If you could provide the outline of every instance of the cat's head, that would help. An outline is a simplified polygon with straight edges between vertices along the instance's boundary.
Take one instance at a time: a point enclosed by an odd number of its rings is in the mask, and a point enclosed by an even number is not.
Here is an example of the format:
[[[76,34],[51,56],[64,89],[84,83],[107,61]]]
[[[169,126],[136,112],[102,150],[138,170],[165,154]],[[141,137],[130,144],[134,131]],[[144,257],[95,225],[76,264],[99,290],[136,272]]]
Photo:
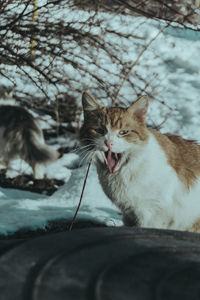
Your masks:
[[[85,145],[85,149],[90,153],[96,152],[104,161],[111,174],[114,173],[127,158],[128,153],[138,153],[141,149],[148,139],[148,131],[145,122],[145,118],[148,106],[148,101],[147,96],[142,96],[140,98],[127,108],[112,107],[110,108],[105,107],[98,104],[94,97],[84,91],[82,98],[82,102],[84,114],[84,122],[80,132],[81,143]]]

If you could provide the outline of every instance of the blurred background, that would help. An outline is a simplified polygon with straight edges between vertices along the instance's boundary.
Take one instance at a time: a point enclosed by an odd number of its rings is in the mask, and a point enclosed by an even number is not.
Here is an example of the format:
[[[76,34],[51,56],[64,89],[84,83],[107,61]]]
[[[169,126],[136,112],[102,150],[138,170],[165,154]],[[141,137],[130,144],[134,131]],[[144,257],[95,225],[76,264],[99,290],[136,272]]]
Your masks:
[[[151,104],[148,117],[148,124],[164,132],[169,131],[194,139],[200,140],[200,112],[199,97],[200,75],[200,16],[199,12],[200,0],[181,1],[149,0],[142,1],[134,0],[118,0],[114,1],[104,0],[73,0],[69,1],[57,0],[28,0],[24,1],[12,0],[5,0],[0,2],[0,99],[14,99],[17,103],[34,111],[39,114],[38,118],[45,114],[43,127],[46,137],[69,136],[76,134],[81,122],[81,95],[83,90],[87,90],[95,96],[102,104],[127,106],[142,94],[148,94]]]

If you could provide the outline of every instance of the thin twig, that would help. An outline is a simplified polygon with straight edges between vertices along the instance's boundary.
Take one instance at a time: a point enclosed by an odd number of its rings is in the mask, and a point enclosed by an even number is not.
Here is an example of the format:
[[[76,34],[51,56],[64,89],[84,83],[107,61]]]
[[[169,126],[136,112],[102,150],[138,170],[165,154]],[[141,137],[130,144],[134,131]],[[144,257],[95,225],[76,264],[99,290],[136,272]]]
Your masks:
[[[92,162],[92,160],[89,161],[91,162],[89,162],[86,174],[84,181],[84,182],[80,198],[77,208],[71,223],[70,228],[69,226],[69,231],[71,231],[74,223],[76,219],[78,213],[82,200],[86,184],[89,172],[90,167]]]
[[[32,0],[29,0],[26,4],[23,10],[16,19],[13,20],[10,24],[6,24],[6,25],[0,27],[2,30],[4,26],[6,29],[7,27],[6,33],[5,31],[5,35],[4,33],[2,37],[1,35],[1,43],[2,41],[5,37],[6,37],[8,33],[12,28],[23,16],[31,1]]]
[[[121,83],[114,99],[112,102],[112,106],[113,105],[115,104],[121,90],[124,85],[125,81],[126,82],[130,75],[133,69],[138,63],[140,59],[145,52],[150,46],[158,37],[159,35],[165,31],[165,30],[169,25],[168,23],[166,26],[157,33],[155,37],[152,38],[149,42],[139,54],[136,60],[133,62],[124,78]]]

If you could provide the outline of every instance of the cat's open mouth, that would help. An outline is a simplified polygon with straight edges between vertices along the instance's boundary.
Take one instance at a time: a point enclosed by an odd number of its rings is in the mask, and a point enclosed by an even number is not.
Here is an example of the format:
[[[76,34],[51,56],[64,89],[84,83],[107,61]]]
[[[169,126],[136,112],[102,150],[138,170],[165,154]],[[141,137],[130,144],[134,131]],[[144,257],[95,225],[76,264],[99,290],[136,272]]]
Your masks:
[[[121,154],[120,153],[116,153],[112,152],[109,150],[106,152],[101,151],[103,152],[101,152],[103,156],[104,160],[109,171],[109,172],[113,174],[117,169],[119,167],[121,158]]]

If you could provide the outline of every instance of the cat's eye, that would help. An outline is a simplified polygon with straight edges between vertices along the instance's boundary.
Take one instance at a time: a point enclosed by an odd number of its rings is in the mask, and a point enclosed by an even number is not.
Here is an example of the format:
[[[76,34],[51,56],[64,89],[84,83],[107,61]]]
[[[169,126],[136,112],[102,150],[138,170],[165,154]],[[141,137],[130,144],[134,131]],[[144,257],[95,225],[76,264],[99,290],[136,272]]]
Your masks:
[[[105,134],[105,130],[102,128],[95,128],[94,131],[99,134],[102,135],[104,135]]]
[[[123,136],[127,134],[128,134],[129,131],[127,130],[121,130],[120,132],[119,130],[119,135]]]

